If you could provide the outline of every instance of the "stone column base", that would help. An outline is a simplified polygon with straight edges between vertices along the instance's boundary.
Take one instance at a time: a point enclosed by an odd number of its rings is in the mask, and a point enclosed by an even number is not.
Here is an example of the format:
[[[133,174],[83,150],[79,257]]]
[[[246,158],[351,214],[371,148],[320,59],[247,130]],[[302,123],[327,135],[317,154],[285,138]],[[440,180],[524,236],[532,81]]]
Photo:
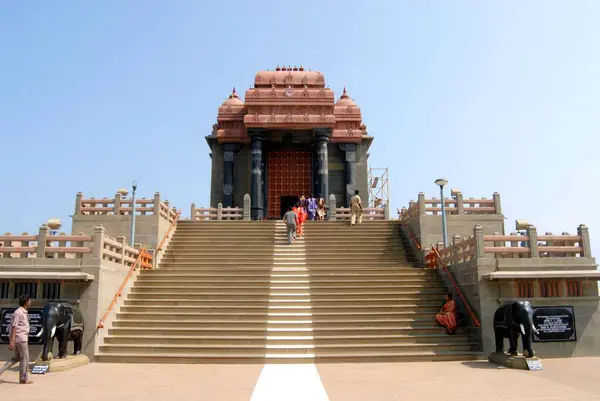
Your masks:
[[[527,361],[540,361],[538,357],[528,358],[522,355],[514,356],[504,353],[498,353],[494,352],[489,355],[488,360],[489,362],[498,364],[506,367],[507,368],[514,369],[529,370],[529,365],[528,367]]]

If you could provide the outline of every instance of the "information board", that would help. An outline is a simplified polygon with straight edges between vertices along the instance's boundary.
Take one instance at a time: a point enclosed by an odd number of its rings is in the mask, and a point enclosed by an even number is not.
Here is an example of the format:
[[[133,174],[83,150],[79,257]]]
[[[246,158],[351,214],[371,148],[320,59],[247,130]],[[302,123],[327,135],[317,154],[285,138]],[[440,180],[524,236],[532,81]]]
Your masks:
[[[43,309],[35,308],[30,308],[28,311],[28,316],[30,325],[29,340],[29,344],[41,344],[43,339],[42,337],[34,337],[39,333],[42,328],[42,323]],[[0,309],[0,344],[8,344],[10,341],[10,330],[12,319],[12,315],[17,308],[7,308],[3,309]]]
[[[533,342],[562,342],[577,341],[575,322],[575,314],[573,306],[541,306],[539,307],[532,307],[534,312],[533,319],[534,325],[540,334],[533,334]]]
[[[48,372],[49,366],[47,365],[34,365],[34,366],[31,370],[31,374],[45,374]]]
[[[528,365],[528,370],[533,371],[539,371],[543,370],[543,368],[540,360],[538,359],[526,359],[527,367]]]

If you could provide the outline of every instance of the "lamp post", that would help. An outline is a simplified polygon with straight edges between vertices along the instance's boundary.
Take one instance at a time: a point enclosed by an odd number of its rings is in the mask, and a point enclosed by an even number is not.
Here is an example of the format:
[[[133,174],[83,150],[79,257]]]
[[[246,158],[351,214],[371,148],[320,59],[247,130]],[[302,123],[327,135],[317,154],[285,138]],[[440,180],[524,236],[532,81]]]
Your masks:
[[[441,208],[442,218],[442,225],[443,241],[444,247],[448,247],[447,236],[447,228],[446,219],[445,206],[444,191],[444,187],[448,182],[446,179],[440,178],[435,181],[434,183],[440,187]]]
[[[131,222],[131,235],[130,246],[134,248],[135,238],[135,227],[136,205],[136,200],[135,196],[137,187],[137,184],[135,180],[134,180],[132,184],[132,204],[131,211],[132,215]]]

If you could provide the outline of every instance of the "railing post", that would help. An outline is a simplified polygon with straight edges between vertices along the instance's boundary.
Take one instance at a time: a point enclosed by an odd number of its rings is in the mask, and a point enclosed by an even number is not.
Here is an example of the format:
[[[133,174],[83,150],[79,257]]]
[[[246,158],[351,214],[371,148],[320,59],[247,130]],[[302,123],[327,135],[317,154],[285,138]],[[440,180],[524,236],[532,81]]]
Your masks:
[[[82,192],[78,192],[76,195],[76,202],[74,215],[80,215],[81,213],[81,203],[83,196]]]
[[[247,221],[251,220],[251,199],[249,194],[245,194],[243,198],[243,221]]]
[[[196,208],[195,203],[192,203],[190,209],[190,218],[191,220],[195,220],[195,210]]]
[[[157,190],[154,195],[153,206],[153,214],[156,215],[160,216],[161,208],[161,199],[160,194]]]
[[[116,240],[121,244],[121,264],[125,264],[126,262],[125,258],[126,256],[126,248],[127,244],[126,237],[124,236],[117,236]]]
[[[463,215],[464,213],[464,207],[463,196],[462,192],[458,192],[456,195],[456,203],[457,215]]]
[[[529,244],[530,251],[530,255],[528,255],[532,258],[536,258],[539,257],[538,244],[538,238],[536,226],[530,225],[527,228],[527,234],[529,238],[528,244]]]
[[[451,253],[451,262],[461,263],[461,260],[459,260],[458,255],[463,249],[458,247],[457,244],[461,242],[462,238],[460,234],[454,234],[452,238],[453,249]]]
[[[29,257],[29,253],[27,252],[23,252],[21,253],[20,254],[20,258],[27,258]],[[22,247],[29,247],[29,241],[23,241],[21,244]],[[20,235],[28,235],[28,233],[26,232],[24,232]],[[7,257],[10,257],[10,253],[8,255]],[[9,246],[11,245],[9,244],[8,244]],[[5,245],[3,246],[8,246],[6,245]]]
[[[47,239],[49,231],[49,227],[45,224],[40,227],[38,235],[38,240],[36,253],[36,257],[39,258],[45,258],[46,256]]]
[[[116,193],[115,195],[113,209],[113,213],[115,216],[119,216],[120,214],[121,195],[120,193]]]
[[[423,192],[419,192],[418,195],[418,200],[417,200],[419,211],[419,215],[424,215],[425,213],[426,208],[425,207],[425,195]]]
[[[494,192],[493,197],[495,210],[495,214],[502,214],[501,201],[500,195],[498,192]]]
[[[482,258],[486,257],[485,248],[485,243],[484,238],[483,227],[480,225],[476,225],[473,230],[474,235],[475,239],[475,254],[477,258]]]
[[[217,206],[217,220],[222,220],[223,212],[223,205],[220,201]]]
[[[93,257],[101,260],[103,257],[104,246],[105,230],[103,226],[98,225],[94,228],[93,249]]]
[[[386,202],[383,209],[384,215],[384,220],[389,220],[390,216],[389,206],[389,202]]]
[[[581,223],[578,227],[577,231],[579,236],[581,236],[581,242],[580,246],[582,247],[582,257],[592,257],[591,250],[591,245],[590,240],[589,231],[588,227]]]
[[[336,221],[336,209],[337,211],[336,198],[335,196],[332,192],[329,197],[329,205],[330,209],[329,214],[329,220],[332,221]]]

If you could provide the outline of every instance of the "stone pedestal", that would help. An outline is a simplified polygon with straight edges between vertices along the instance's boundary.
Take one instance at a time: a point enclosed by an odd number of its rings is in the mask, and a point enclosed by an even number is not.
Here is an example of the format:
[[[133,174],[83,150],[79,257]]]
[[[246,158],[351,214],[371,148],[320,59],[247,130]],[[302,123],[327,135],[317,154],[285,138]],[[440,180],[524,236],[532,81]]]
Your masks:
[[[53,372],[51,373],[70,370],[82,366],[89,364],[89,358],[83,354],[79,355],[70,355],[66,358],[62,359],[52,359],[48,361],[37,360],[34,365],[43,366],[49,366],[48,373]]]
[[[529,360],[539,361],[539,358],[535,357],[531,358],[527,358],[522,355],[514,356],[504,353],[498,353],[494,352],[489,355],[488,362],[495,363],[504,366],[508,368],[513,369],[529,370],[527,362]]]

